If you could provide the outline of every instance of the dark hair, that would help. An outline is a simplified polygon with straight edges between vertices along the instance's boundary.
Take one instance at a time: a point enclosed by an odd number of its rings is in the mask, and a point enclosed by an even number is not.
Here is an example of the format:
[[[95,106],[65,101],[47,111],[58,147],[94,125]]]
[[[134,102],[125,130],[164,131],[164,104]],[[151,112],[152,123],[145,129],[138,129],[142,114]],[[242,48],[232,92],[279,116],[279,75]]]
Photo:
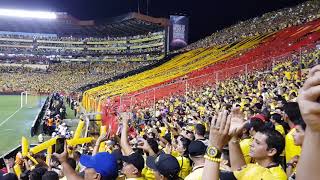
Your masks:
[[[156,154],[158,154],[159,150],[159,146],[157,141],[154,139],[152,139],[148,138],[147,141],[151,148],[154,152]]]
[[[253,128],[253,130],[257,132],[263,129],[265,125],[265,124],[261,119],[257,118],[251,118],[250,121],[250,129]]]
[[[72,158],[68,158],[67,160],[67,164],[69,164],[72,168],[73,169],[75,170],[77,165],[75,160]]]
[[[1,180],[18,180],[18,177],[13,173],[9,173],[7,174],[2,177],[1,178],[0,176]]]
[[[302,117],[293,121],[294,125],[300,125],[305,132],[306,126],[306,125]]]
[[[267,146],[267,150],[269,150],[273,148],[277,150],[276,154],[273,156],[273,160],[276,162],[279,162],[279,159],[280,155],[283,151],[285,147],[285,140],[281,133],[273,129],[270,129],[266,128],[260,131],[259,132],[267,136],[266,143],[268,147]]]
[[[286,113],[289,118],[289,120],[293,122],[295,120],[301,118],[301,115],[298,103],[296,102],[287,102],[289,103],[285,104],[283,108],[284,108],[284,112]]]
[[[38,167],[34,169],[33,169],[30,174],[30,180],[42,180],[42,176],[44,175],[47,170],[46,168],[42,167]]]
[[[46,173],[42,176],[42,180],[59,180],[59,177],[57,173],[53,171],[49,171],[45,172]]]
[[[205,130],[206,132],[205,126],[202,124],[196,124],[195,129],[195,133],[200,136],[204,136],[205,134]]]
[[[189,158],[189,157],[188,154],[189,156],[188,147],[191,142],[192,141],[184,137],[181,137],[180,140],[182,143],[184,149],[185,149],[183,157],[184,156]]]
[[[276,114],[271,115],[271,119],[275,120],[275,122],[281,124],[282,122],[282,116],[280,114],[274,113]]]

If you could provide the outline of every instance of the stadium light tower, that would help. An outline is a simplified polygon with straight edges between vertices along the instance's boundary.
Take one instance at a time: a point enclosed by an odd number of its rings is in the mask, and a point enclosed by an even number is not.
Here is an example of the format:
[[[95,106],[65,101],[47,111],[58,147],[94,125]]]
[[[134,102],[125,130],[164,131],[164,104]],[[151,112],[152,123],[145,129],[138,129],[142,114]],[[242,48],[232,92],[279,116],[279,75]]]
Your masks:
[[[46,19],[56,19],[57,17],[57,16],[54,12],[36,11],[21,10],[13,9],[4,9],[0,8],[0,16],[18,17],[19,18],[29,18]]]

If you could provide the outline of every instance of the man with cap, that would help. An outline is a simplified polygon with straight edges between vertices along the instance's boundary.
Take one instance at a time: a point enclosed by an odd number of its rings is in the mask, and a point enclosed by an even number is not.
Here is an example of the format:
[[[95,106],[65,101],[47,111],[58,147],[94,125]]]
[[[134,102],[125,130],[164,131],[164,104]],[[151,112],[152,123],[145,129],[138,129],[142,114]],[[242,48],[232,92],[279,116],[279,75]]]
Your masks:
[[[158,156],[151,156],[147,157],[147,160],[146,165],[150,168],[154,170],[154,172],[156,180],[178,180],[180,179],[178,175],[180,170],[180,167],[178,162],[176,158],[173,156],[169,154],[162,153]]]
[[[123,154],[122,161],[124,162],[123,165],[122,172],[126,177],[127,180],[144,180],[144,179],[142,175],[142,170],[144,167],[144,159],[142,155],[137,152],[134,152],[128,141],[128,127],[129,129],[128,122],[128,118],[124,118],[123,121],[123,126],[121,134],[121,138],[120,143]]]
[[[80,159],[80,163],[87,168],[85,170],[84,180],[114,180],[116,179],[118,175],[117,168],[117,163],[116,158],[112,155],[106,152],[101,152],[93,156],[85,155],[81,155]],[[79,176],[73,168],[69,165],[67,161],[68,157],[67,149],[67,145],[65,142],[65,147],[64,152],[60,154],[54,153],[54,157],[55,155],[61,163],[64,175],[66,176],[68,180],[83,180],[83,178]]]
[[[186,180],[202,180],[202,174],[204,166],[205,160],[204,156],[206,152],[206,145],[201,141],[196,140],[196,141],[191,142],[188,147],[189,154],[190,158],[193,162],[193,166],[192,171],[185,179]]]

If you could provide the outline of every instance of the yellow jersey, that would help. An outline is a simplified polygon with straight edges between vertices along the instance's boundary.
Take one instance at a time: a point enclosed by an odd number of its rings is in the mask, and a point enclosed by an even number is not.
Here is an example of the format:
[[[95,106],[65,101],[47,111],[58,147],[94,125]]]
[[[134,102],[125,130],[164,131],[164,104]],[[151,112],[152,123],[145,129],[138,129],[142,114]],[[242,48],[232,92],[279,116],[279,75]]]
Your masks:
[[[142,170],[142,174],[145,179],[146,180],[155,180],[155,176],[153,170],[147,167],[143,167],[145,168]]]
[[[286,174],[280,165],[275,167],[270,168],[266,168],[261,166],[257,164],[248,164],[248,165],[239,171],[234,171],[234,175],[237,179],[238,180],[259,180],[263,179],[264,180],[287,180],[287,176]]]
[[[294,142],[293,133],[295,132],[295,128],[293,128],[293,130],[292,128],[286,136],[285,139],[285,150],[286,162],[289,162],[294,156],[299,155],[300,157],[301,152],[301,148],[300,146],[296,146]]]
[[[250,146],[252,143],[253,139],[251,138],[246,138],[248,139],[244,139],[240,141],[240,147],[244,157],[246,164],[249,164],[251,162],[251,158],[249,154],[250,152]]]

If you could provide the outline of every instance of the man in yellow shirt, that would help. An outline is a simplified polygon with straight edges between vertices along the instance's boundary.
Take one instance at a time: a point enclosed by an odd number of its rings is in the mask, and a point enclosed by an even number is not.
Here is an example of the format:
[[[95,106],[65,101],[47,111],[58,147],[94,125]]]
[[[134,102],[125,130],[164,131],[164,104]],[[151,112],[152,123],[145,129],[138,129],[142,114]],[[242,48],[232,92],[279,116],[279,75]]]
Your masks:
[[[285,139],[285,150],[286,162],[288,162],[295,156],[300,155],[301,151],[301,147],[295,145],[294,142],[293,135],[295,131],[294,125],[294,121],[300,119],[301,117],[301,115],[298,103],[296,102],[289,102],[283,107],[284,109],[285,114],[284,115],[284,120],[288,122],[289,126],[292,128],[286,136]]]
[[[258,132],[254,135],[254,139],[250,147],[250,155],[256,162],[256,164],[246,164],[243,154],[242,154],[237,136],[233,136],[233,137],[229,143],[230,157],[231,167],[234,172],[235,177],[239,180],[246,179],[258,179],[271,180],[275,179],[280,180],[286,180],[287,178],[286,174],[282,168],[278,163],[277,160],[284,149],[285,143],[284,137],[277,131],[273,129],[263,129]]]
[[[201,141],[198,140],[191,142],[188,147],[189,154],[191,159],[193,162],[192,172],[184,179],[186,180],[202,180],[202,174],[204,166],[204,162],[205,162],[204,156],[206,151],[206,145]]]

